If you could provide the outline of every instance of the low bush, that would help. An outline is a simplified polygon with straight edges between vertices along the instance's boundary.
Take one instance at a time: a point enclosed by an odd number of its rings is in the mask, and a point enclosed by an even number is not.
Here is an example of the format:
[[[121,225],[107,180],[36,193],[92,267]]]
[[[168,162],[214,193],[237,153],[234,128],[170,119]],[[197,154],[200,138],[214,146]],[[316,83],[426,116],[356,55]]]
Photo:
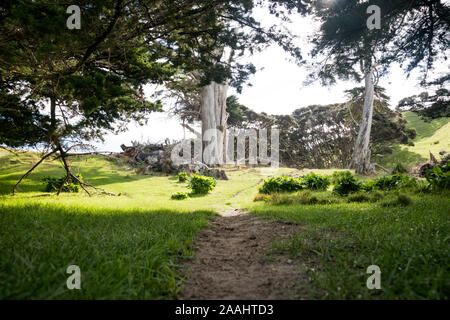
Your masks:
[[[359,192],[362,188],[362,184],[353,176],[351,172],[347,171],[343,171],[345,172],[335,172],[332,177],[333,179],[334,185],[333,192],[338,194],[342,196],[344,195],[348,195],[350,193]]]
[[[432,170],[428,170],[426,174],[426,179],[429,183],[432,190],[449,190],[450,188],[450,163],[448,163],[444,166],[440,166],[440,165],[435,166]]]
[[[186,182],[188,179],[188,174],[185,172],[179,172],[177,176],[178,177],[178,181],[181,182]]]
[[[393,175],[380,177],[372,181],[371,186],[372,189],[376,189],[380,190],[387,191],[404,188],[413,188],[417,186],[417,179],[405,175],[399,174],[395,174]]]
[[[265,194],[269,194],[287,192],[294,192],[304,189],[302,184],[301,179],[290,177],[270,177],[272,178],[265,179],[263,184],[259,190],[260,193]]]
[[[64,182],[66,176],[64,176],[60,178],[49,177],[45,177],[41,180],[45,183],[45,191],[48,192],[58,192],[60,188],[63,183],[65,184],[64,185],[61,190],[61,192],[73,193],[77,193],[80,192],[81,188],[79,182],[71,178],[68,179],[65,183]],[[82,174],[78,174],[76,175],[78,179],[82,180]]]
[[[174,194],[171,197],[172,200],[183,200],[188,198],[188,194],[183,192],[178,192]]]
[[[213,190],[215,188],[216,184],[216,179],[211,177],[201,176],[202,175],[193,174],[191,178],[188,187],[193,190],[192,191],[193,194],[206,194]]]
[[[301,178],[301,182],[305,188],[312,190],[325,190],[330,186],[331,182],[329,177],[318,175],[312,172],[307,175],[302,176]]]

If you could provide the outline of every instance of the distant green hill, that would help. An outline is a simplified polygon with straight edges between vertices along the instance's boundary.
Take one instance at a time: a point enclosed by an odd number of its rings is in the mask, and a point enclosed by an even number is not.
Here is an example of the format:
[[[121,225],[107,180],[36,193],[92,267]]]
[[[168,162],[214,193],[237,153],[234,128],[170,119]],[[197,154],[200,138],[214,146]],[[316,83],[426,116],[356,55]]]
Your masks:
[[[431,152],[437,157],[439,157],[439,152],[443,150],[450,152],[450,118],[442,118],[429,121],[425,121],[415,113],[411,112],[406,112],[403,114],[407,122],[407,127],[416,130],[418,136],[413,140],[414,146],[400,145],[398,144],[392,145],[393,150],[393,154],[385,154],[383,157],[373,160],[388,168],[392,168],[397,163],[401,163],[408,166],[414,166],[429,159],[429,153]]]

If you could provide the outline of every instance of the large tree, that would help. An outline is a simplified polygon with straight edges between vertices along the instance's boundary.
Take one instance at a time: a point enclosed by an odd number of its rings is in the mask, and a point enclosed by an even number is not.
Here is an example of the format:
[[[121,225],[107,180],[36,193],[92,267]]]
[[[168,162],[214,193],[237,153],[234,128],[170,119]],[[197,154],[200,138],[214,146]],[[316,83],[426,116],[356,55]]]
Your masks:
[[[334,84],[337,79],[358,81],[365,80],[365,93],[361,124],[356,141],[350,166],[359,174],[370,173],[374,169],[370,162],[370,139],[372,124],[373,112],[374,90],[379,77],[385,73],[392,62],[407,64],[405,71],[409,72],[418,67],[423,67],[424,75],[431,69],[437,59],[444,59],[449,47],[449,7],[438,0],[389,1],[385,0],[364,1],[356,0],[346,1],[315,1],[316,13],[321,23],[320,33],[313,40],[315,47],[311,55],[316,59],[324,58],[318,64],[316,75],[326,84]],[[368,29],[367,21],[370,15],[367,10],[370,5],[377,5],[381,10],[381,29]]]
[[[197,70],[183,76],[178,81],[168,85],[171,98],[176,97],[174,112],[180,116],[185,127],[202,137],[203,147],[203,161],[210,165],[221,165],[226,161],[227,135],[227,123],[228,115],[226,109],[227,93],[230,85],[241,91],[243,83],[247,82],[249,74],[256,71],[252,64],[244,65],[240,64],[239,57],[244,55],[246,51],[250,52],[259,51],[271,44],[277,44],[294,57],[298,63],[302,60],[300,50],[293,42],[294,38],[284,28],[282,22],[288,20],[288,15],[294,8],[303,13],[308,12],[307,1],[268,1],[264,4],[269,4],[269,12],[280,18],[280,24],[264,28],[250,15],[243,19],[237,19],[227,14],[222,14],[220,22],[233,31],[230,36],[236,42],[224,43],[218,43],[214,44],[215,49],[207,58],[208,62],[220,69],[221,68],[231,67],[237,72],[212,74],[211,81],[205,82],[201,80],[202,71]],[[197,133],[186,122],[192,123],[197,120],[201,122],[201,134]],[[250,13],[254,6],[263,4],[259,2],[250,3],[247,9]],[[199,41],[207,44],[209,40],[200,37]],[[285,10],[278,10],[279,2]],[[238,25],[242,28],[234,28]]]
[[[221,1],[199,0],[194,1],[106,0],[78,1],[81,11],[81,30],[66,29],[67,7],[62,1],[3,1],[0,7],[0,100],[0,122],[5,129],[0,132],[0,144],[11,146],[27,146],[46,145],[47,151],[40,160],[25,176],[45,159],[55,154],[62,159],[67,174],[66,179],[79,179],[71,173],[68,161],[69,151],[89,140],[101,138],[106,131],[123,129],[126,123],[132,120],[145,121],[147,114],[161,108],[160,102],[148,102],[143,95],[143,85],[150,83],[165,83],[172,80],[175,74],[194,72],[200,72],[199,84],[205,86],[214,81],[218,83],[227,81],[239,88],[254,68],[248,65],[220,63],[210,58],[218,48],[230,47],[239,52],[258,47],[269,41],[276,41],[285,46],[288,51],[296,51],[290,44],[290,38],[274,29],[268,30],[260,28],[259,23],[251,17],[251,10],[255,4],[249,0]],[[305,10],[301,1],[271,0],[270,11],[276,15],[285,10]],[[243,32],[235,33],[235,27],[245,28]]]

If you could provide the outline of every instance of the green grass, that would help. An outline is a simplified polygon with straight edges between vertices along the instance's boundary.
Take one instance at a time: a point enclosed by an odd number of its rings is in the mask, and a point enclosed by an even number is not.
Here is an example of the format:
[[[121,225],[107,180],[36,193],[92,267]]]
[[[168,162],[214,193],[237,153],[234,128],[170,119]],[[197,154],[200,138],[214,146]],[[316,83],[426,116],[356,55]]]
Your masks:
[[[246,208],[254,214],[270,219],[282,219],[299,223],[306,229],[288,241],[274,243],[273,254],[287,251],[293,256],[300,256],[304,264],[303,269],[314,281],[310,289],[310,298],[378,298],[395,299],[448,298],[449,286],[449,194],[411,196],[412,204],[396,205],[396,198],[392,195],[377,202],[349,203],[346,198],[338,200],[327,191],[309,194],[323,203],[327,199],[337,200],[334,204],[314,204],[306,198],[290,200],[287,196],[274,205],[253,201],[262,179],[272,175],[300,173],[296,170],[282,168],[275,172],[270,169],[227,169],[228,181],[218,181],[217,186],[210,194],[179,201],[169,199],[175,192],[188,192],[187,183],[180,183],[176,176],[155,175],[145,176],[137,175],[125,165],[99,157],[72,159],[72,167],[91,183],[122,196],[88,196],[84,193],[55,195],[43,192],[44,186],[41,180],[44,176],[60,177],[64,173],[59,162],[47,161],[20,186],[18,195],[10,196],[11,188],[18,179],[38,158],[37,154],[28,152],[16,156],[0,150],[0,299],[171,299],[176,297],[182,279],[180,265],[187,259],[192,258],[192,242],[199,230],[207,226],[215,213],[231,208]],[[367,278],[365,271],[370,264],[380,265],[382,272],[382,291],[368,291],[364,284]],[[66,268],[73,264],[80,266],[82,274],[82,291],[66,289]],[[320,174],[330,174],[335,170],[313,170]]]
[[[407,121],[407,128],[415,129],[417,133],[417,137],[413,140],[414,146],[409,146],[397,144],[392,146],[393,150],[393,154],[386,154],[381,158],[375,158],[375,161],[392,170],[396,163],[401,163],[409,167],[415,166],[419,164],[427,161],[430,157],[429,153],[432,152],[439,160],[439,152],[443,150],[449,152],[450,152],[450,118],[445,118],[435,119],[431,121],[425,121],[415,113],[411,112],[402,113]]]
[[[430,137],[434,135],[436,131],[440,129],[449,123],[449,118],[442,118],[436,119],[429,121],[424,121],[420,116],[413,112],[404,112],[403,114],[405,119],[407,122],[406,126],[410,129],[415,129],[417,133],[416,141],[419,139],[426,138]]]
[[[61,177],[64,173],[59,162],[47,161],[26,179],[20,186],[16,195],[11,197],[11,188],[33,163],[39,159],[38,154],[29,152],[16,156],[0,149],[0,299],[174,299],[182,279],[180,265],[184,260],[192,257],[192,243],[197,232],[208,225],[209,220],[219,211],[238,204],[252,201],[240,195],[250,190],[255,193],[259,181],[272,172],[268,169],[228,170],[229,181],[218,181],[217,187],[208,195],[191,197],[183,201],[171,200],[171,195],[177,192],[188,192],[187,183],[180,183],[176,176],[157,175],[153,176],[137,175],[126,166],[98,157],[72,159],[71,164],[75,172],[80,172],[87,182],[122,196],[98,196],[88,197],[85,193],[56,195],[44,192],[44,185],[41,180],[44,176]],[[82,290],[68,290],[66,286],[66,268],[71,264],[79,265],[82,275]],[[294,171],[290,169],[279,169],[279,174]]]
[[[439,195],[410,195],[411,203],[403,201],[404,196],[398,200],[393,194],[387,199],[374,203],[370,202],[322,205],[274,205],[258,202],[249,207],[250,212],[264,218],[277,219],[299,223],[306,231],[296,234],[292,239],[274,243],[273,253],[287,252],[293,257],[299,257],[303,263],[302,267],[309,275],[313,282],[310,288],[310,298],[354,299],[448,299],[450,292],[450,263],[449,252],[450,238],[449,234],[450,226],[449,215],[450,199],[448,193]],[[365,270],[371,265],[378,265],[381,269],[381,290],[368,290],[366,286],[368,275]]]
[[[201,227],[206,227],[208,219],[213,215],[211,211],[198,211],[187,214],[169,210],[148,211],[130,210],[89,210],[72,207],[44,204],[28,204],[24,201],[13,205],[0,205],[0,231],[1,235],[0,248],[0,283],[0,299],[166,299],[175,297],[180,280],[178,275],[180,260],[192,257],[192,245],[194,237]],[[67,275],[66,268],[70,265],[78,265],[81,270],[81,290],[68,290],[66,286]]]

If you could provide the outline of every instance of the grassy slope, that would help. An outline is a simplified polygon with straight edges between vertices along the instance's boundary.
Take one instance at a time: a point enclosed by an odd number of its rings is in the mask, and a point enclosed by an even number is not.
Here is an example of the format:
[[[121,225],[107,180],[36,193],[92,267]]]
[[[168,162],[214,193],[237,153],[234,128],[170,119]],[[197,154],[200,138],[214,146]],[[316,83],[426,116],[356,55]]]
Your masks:
[[[375,159],[381,164],[386,167],[391,168],[397,163],[402,163],[409,166],[414,166],[429,159],[429,154],[430,150],[437,158],[439,156],[439,152],[443,150],[450,152],[450,119],[446,118],[436,119],[429,122],[426,122],[413,112],[405,112],[404,115],[407,122],[407,127],[417,130],[417,136],[414,141],[414,146],[396,145],[393,146],[394,152],[383,157],[383,159]]]

